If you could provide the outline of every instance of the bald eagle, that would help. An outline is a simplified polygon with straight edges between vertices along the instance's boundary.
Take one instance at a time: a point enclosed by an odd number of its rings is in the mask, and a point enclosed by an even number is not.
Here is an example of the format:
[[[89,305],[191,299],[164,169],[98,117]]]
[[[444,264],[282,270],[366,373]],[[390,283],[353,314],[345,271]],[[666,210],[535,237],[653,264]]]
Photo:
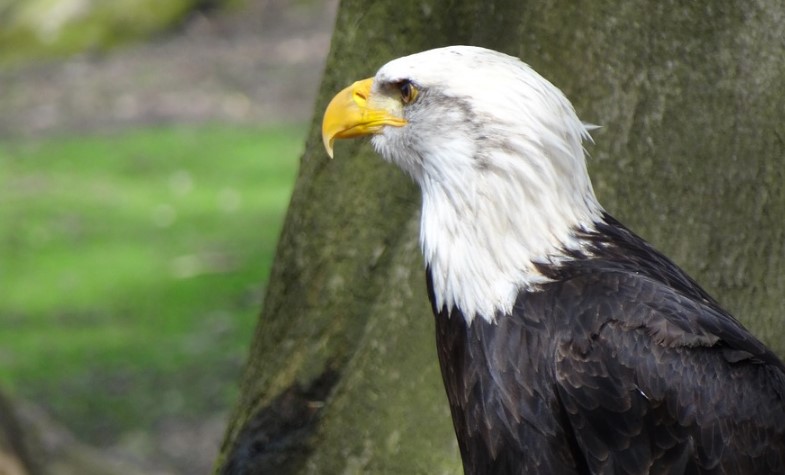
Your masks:
[[[427,51],[390,61],[371,78],[356,82],[335,96],[325,112],[322,138],[331,157],[334,139],[369,135],[376,152],[408,173],[422,190],[421,245],[425,260],[427,288],[435,317],[437,353],[466,474],[658,474],[711,473],[744,474],[785,473],[785,365],[678,266],[608,214],[597,201],[587,171],[583,144],[590,135],[561,91],[517,58],[478,47],[456,46]]]

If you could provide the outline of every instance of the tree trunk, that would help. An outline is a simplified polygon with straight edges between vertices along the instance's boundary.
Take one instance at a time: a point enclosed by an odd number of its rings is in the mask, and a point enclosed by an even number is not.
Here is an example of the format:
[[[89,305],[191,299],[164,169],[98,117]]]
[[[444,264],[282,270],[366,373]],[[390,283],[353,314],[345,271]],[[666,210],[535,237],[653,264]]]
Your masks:
[[[373,75],[377,68],[394,57],[449,44],[475,44],[521,57],[568,94],[583,120],[598,124],[589,167],[599,199],[609,211],[680,264],[779,354],[785,353],[785,327],[781,316],[785,291],[785,67],[785,4],[774,2],[660,2],[609,0],[583,4],[568,1],[530,2],[462,0],[390,2],[353,0],[342,2],[310,134],[244,378],[241,398],[228,428],[217,473],[458,473],[461,466],[433,345],[433,324],[424,288],[423,264],[418,248],[419,193],[400,171],[376,158],[367,143],[337,143],[335,160],[328,161],[320,140],[320,115],[333,94],[352,81]]]
[[[34,462],[30,454],[30,435],[23,430],[16,414],[16,410],[4,393],[0,392],[0,475],[37,475],[41,473],[39,465]]]

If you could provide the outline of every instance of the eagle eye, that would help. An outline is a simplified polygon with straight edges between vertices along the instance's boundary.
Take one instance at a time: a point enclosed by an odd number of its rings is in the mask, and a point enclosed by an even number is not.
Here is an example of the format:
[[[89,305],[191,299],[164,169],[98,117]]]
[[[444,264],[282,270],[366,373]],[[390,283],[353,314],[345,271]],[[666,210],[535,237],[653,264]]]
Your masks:
[[[418,92],[417,88],[413,85],[411,81],[407,80],[404,80],[397,83],[396,85],[400,92],[401,96],[401,100],[404,104],[408,104],[412,102],[417,98]]]

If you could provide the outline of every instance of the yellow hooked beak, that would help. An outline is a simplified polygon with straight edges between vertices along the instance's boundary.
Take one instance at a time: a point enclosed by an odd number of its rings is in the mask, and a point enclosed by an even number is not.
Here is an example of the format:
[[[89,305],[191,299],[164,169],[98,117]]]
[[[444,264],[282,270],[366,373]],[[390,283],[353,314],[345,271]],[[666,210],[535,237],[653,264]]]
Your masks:
[[[331,101],[325,111],[322,126],[322,135],[324,146],[329,156],[333,158],[333,143],[335,139],[351,138],[379,133],[386,125],[400,127],[408,123],[401,116],[401,103],[387,96],[371,98],[371,90],[373,83],[373,78],[368,78],[354,83],[337,94]]]

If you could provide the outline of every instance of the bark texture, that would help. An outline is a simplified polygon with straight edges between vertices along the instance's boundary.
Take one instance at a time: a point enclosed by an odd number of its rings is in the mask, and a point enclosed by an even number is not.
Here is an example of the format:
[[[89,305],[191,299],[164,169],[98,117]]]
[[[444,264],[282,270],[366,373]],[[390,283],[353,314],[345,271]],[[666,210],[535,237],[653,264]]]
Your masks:
[[[604,126],[594,134],[589,167],[598,196],[608,211],[674,259],[779,354],[785,354],[785,162],[785,5],[774,2],[662,2],[603,0],[590,5],[566,1],[531,2],[504,0],[384,1],[348,0],[342,3],[312,125],[242,386],[242,395],[228,428],[216,473],[459,473],[460,463],[433,345],[433,323],[424,289],[423,263],[418,248],[419,193],[398,170],[376,158],[367,144],[338,142],[335,161],[326,160],[319,134],[320,115],[333,94],[356,79],[368,77],[390,58],[449,44],[475,44],[517,55],[566,92],[583,120]]]
[[[23,430],[19,421],[14,407],[4,394],[0,392],[0,475],[36,475],[41,473],[39,467],[32,459],[29,448],[30,442],[29,437]]]

